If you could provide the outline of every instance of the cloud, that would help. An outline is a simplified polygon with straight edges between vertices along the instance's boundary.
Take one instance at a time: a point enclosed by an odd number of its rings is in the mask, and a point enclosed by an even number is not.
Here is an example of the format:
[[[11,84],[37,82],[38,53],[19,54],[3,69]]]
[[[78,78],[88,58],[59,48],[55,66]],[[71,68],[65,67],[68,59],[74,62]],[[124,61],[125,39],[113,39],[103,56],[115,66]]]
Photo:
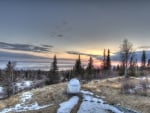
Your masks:
[[[139,46],[138,49],[150,49],[150,46]]]
[[[78,54],[82,55],[89,56],[93,57],[97,59],[101,59],[103,57],[101,55],[97,55],[84,53],[75,51],[66,51],[66,53],[76,55],[80,55]]]
[[[42,59],[40,60],[50,59],[48,58],[37,56],[32,55],[21,53],[16,53],[8,52],[0,51],[0,61],[8,61],[9,60],[18,61],[22,60],[20,61],[25,60],[39,60]]]
[[[37,52],[50,52],[50,51],[53,46],[49,45],[45,45],[37,46],[26,44],[15,44],[3,42],[0,42],[0,47],[1,49],[16,50],[22,51]]]
[[[2,51],[0,51],[0,69],[5,69],[8,62],[9,61],[15,62],[16,64],[15,68],[18,69],[25,69],[30,70],[34,69],[37,70],[39,69],[48,71],[50,68],[51,63],[53,60],[53,58],[48,58],[37,56],[21,53],[17,53]],[[60,70],[71,69],[73,68],[75,61],[75,59],[60,58],[56,58],[58,59],[58,67]]]

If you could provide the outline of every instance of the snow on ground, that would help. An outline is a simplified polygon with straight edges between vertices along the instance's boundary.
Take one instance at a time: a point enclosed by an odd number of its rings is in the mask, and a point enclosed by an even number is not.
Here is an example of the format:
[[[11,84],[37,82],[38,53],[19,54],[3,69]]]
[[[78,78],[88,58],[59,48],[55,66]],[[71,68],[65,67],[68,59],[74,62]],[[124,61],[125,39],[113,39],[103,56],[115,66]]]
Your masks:
[[[31,86],[33,83],[33,81],[24,81],[24,85],[27,87],[31,87]]]
[[[83,94],[88,95],[93,95],[95,94],[89,91],[80,90],[82,91],[79,91]]]
[[[0,86],[0,93],[3,93],[4,88]]]
[[[13,107],[6,108],[1,111],[0,112],[1,113],[5,113],[13,111],[14,112],[20,112],[32,110],[37,110],[48,107],[52,105],[54,104],[51,104],[47,105],[39,106],[38,102],[34,101],[36,102],[30,103],[30,102],[32,98],[33,94],[30,92],[26,92],[22,93],[22,95],[20,97],[20,103],[17,104]]]
[[[108,109],[109,110],[115,113],[124,113],[122,112],[115,107],[111,105],[107,104],[105,104],[103,100],[99,98],[95,97],[94,97],[93,93],[92,93],[88,91],[81,91],[83,96],[83,101],[80,107],[80,108],[77,113],[107,113]]]
[[[67,101],[60,104],[60,107],[57,111],[57,113],[70,113],[71,111],[78,102],[79,101],[79,97],[78,96],[74,96]]]
[[[0,99],[4,98],[6,96],[6,92],[3,86],[2,88],[0,85]]]
[[[27,88],[32,88],[33,84],[33,81],[22,81],[24,82],[19,82],[15,83],[15,88],[16,86],[17,91],[19,91],[23,90]]]
[[[21,96],[21,100],[20,98],[21,102],[25,103],[27,101],[31,100],[33,95],[31,92],[24,92]]]

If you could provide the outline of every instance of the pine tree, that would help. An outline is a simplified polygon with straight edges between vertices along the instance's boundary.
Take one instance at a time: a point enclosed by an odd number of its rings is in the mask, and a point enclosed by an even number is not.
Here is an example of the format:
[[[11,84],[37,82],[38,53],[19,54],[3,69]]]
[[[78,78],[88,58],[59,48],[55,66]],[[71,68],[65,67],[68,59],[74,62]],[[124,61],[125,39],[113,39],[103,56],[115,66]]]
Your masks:
[[[76,61],[74,68],[74,72],[76,77],[83,77],[83,69],[81,65],[81,63],[80,54],[78,58]]]
[[[16,76],[15,77],[14,72],[15,68],[14,70],[16,63],[14,62],[9,61],[6,68],[6,74],[4,78],[3,77],[7,90],[8,97],[12,94],[14,94],[14,87],[13,82],[15,82]]]
[[[143,49],[141,60],[141,68],[144,69],[145,69],[146,63],[146,53]]]
[[[110,54],[110,50],[108,48],[108,51],[106,63],[106,67],[109,71],[111,68],[111,63]]]
[[[54,55],[53,62],[51,64],[51,68],[49,74],[49,84],[57,83],[59,80],[58,69],[57,64],[57,60],[56,55]]]
[[[53,60],[53,61],[51,65],[51,71],[54,73],[56,73],[58,69],[57,64],[57,59],[55,54]]]
[[[148,69],[150,66],[150,59],[148,59],[148,64],[147,62]]]
[[[106,61],[106,53],[104,52],[106,52],[104,48],[103,57],[103,65],[102,66],[103,70],[106,70],[107,66]]]
[[[87,73],[87,79],[90,79],[94,77],[92,75],[94,70],[93,61],[92,57],[90,57],[88,65],[86,69]]]

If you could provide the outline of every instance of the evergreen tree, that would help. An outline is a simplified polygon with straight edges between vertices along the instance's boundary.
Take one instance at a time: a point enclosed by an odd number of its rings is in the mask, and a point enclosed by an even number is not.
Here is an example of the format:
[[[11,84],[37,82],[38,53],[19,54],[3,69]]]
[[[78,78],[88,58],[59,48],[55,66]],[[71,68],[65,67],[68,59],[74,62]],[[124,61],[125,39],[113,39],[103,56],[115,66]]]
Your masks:
[[[4,78],[4,80],[7,90],[8,97],[16,92],[14,92],[14,87],[13,82],[15,82],[16,76],[15,77],[14,72],[15,68],[14,70],[15,66],[16,63],[15,62],[11,63],[13,62],[9,61],[6,68],[6,73],[5,71],[6,74]]]
[[[148,69],[150,66],[150,59],[148,59],[148,64],[147,62]]]
[[[116,69],[118,72],[120,69],[120,67],[118,63]]]
[[[59,80],[58,69],[57,64],[57,60],[56,55],[54,55],[53,62],[51,64],[51,68],[49,74],[49,84],[57,83]]]
[[[86,69],[87,73],[87,79],[92,79],[93,78],[92,74],[95,74],[93,73],[94,71],[93,61],[92,57],[90,57],[88,65]]]
[[[51,65],[51,70],[54,74],[55,73],[58,71],[57,63],[57,59],[55,54],[53,60],[53,61]]]
[[[110,54],[110,50],[108,48],[108,51],[106,63],[106,67],[109,71],[111,68],[111,63]]]
[[[145,69],[146,63],[146,53],[143,49],[141,60],[141,68],[144,69]]]
[[[106,53],[104,52],[106,52],[104,48],[103,57],[103,65],[102,66],[103,70],[106,70],[107,68],[106,57]]]
[[[80,54],[79,56],[75,63],[74,70],[75,76],[79,77],[83,77],[83,69],[81,65],[81,63]]]

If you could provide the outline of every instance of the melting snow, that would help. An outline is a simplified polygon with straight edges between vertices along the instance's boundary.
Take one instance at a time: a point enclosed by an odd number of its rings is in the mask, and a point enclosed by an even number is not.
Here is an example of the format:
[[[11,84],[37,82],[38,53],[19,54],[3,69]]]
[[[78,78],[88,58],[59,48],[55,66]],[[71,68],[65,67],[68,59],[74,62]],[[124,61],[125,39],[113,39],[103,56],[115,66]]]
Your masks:
[[[57,111],[57,113],[70,113],[71,111],[78,102],[79,101],[79,97],[75,96],[72,97],[72,98],[67,101],[60,104],[60,107]]]
[[[51,106],[52,104],[40,106],[39,105],[35,100],[35,102],[30,104],[29,102],[32,98],[33,94],[30,92],[24,92],[20,97],[20,103],[16,104],[14,107],[6,108],[1,111],[0,112],[1,113],[5,113],[13,111],[18,112],[20,112],[32,110],[37,110]]]
[[[82,91],[79,91],[83,94],[89,95],[93,95],[95,94],[89,91],[80,90]]]
[[[92,92],[86,91],[82,91],[83,95],[83,98],[84,100],[81,105],[80,108],[77,113],[107,113],[107,110],[109,110],[115,113],[124,113],[122,112],[113,106],[108,104],[105,104],[103,100],[99,98],[96,98],[94,97]]]
[[[21,100],[23,103],[27,101],[32,99],[33,94],[30,92],[24,92],[21,96]]]

